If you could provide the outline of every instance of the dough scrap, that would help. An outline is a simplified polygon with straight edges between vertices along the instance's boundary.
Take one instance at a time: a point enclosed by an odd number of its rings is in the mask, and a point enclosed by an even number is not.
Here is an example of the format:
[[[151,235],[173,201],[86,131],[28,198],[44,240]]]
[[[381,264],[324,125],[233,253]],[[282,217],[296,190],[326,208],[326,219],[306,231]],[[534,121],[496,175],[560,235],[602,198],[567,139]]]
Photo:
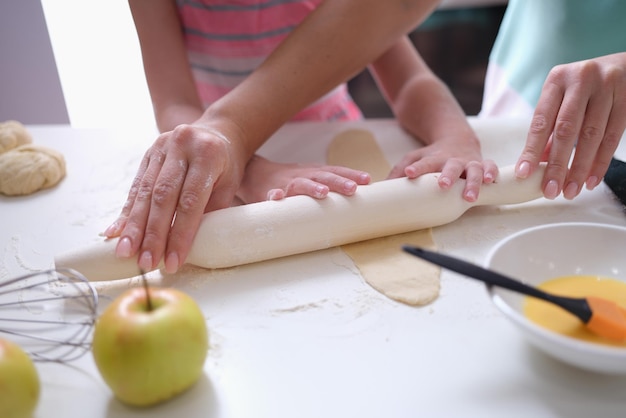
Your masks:
[[[409,244],[435,250],[436,246],[432,237],[432,228],[421,230],[359,242],[341,246],[342,250],[351,258],[366,282],[374,289],[393,300],[412,306],[420,306],[430,303],[438,297],[440,288],[440,268],[403,252],[400,247],[404,244]],[[353,129],[338,134],[330,144],[327,153],[327,164],[340,165],[369,172],[374,182],[385,179],[390,169],[389,164],[370,131]]]
[[[435,250],[435,246],[432,239],[431,228],[423,230],[389,236],[342,246],[342,250],[351,258],[368,284],[381,293],[394,300],[413,306],[420,306],[430,303],[438,297],[440,288],[440,268],[408,254],[400,250],[402,245],[407,244]]]
[[[0,153],[3,153],[24,144],[28,144],[32,143],[32,137],[26,128],[20,122],[13,120],[8,120],[0,123]]]
[[[0,154],[0,193],[10,196],[31,194],[39,190],[55,186],[66,174],[66,167],[63,155],[52,149],[43,146],[32,144],[24,144]]]
[[[372,178],[372,182],[384,180],[387,176],[390,170],[390,166],[376,140],[369,131],[360,129],[351,129],[342,132],[335,136],[327,151],[327,164],[339,165],[368,172]]]

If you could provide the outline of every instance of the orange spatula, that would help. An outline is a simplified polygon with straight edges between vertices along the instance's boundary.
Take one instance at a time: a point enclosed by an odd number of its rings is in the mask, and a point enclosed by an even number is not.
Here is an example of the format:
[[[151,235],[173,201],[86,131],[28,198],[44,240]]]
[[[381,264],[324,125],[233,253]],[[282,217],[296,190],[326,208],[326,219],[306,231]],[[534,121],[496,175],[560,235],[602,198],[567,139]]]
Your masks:
[[[587,327],[592,332],[608,339],[622,341],[626,340],[626,310],[612,301],[596,297],[578,298],[572,298],[554,295],[525,284],[496,272],[456,258],[417,247],[405,245],[402,250],[439,266],[492,285],[504,288],[553,303],[578,317]]]

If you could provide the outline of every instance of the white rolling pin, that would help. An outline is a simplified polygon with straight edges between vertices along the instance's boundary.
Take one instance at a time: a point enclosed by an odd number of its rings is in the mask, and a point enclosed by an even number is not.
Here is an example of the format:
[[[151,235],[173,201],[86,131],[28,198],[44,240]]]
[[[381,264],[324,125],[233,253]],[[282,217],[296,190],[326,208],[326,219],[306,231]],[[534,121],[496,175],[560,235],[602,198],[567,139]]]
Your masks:
[[[530,201],[542,197],[541,184],[544,166],[523,181],[514,176],[514,166],[501,168],[496,183],[482,186],[478,200],[473,203],[462,200],[461,193],[466,181],[457,181],[451,189],[443,190],[437,184],[438,173],[428,174],[413,180],[402,178],[379,182],[359,187],[355,195],[348,197],[334,193],[321,200],[303,196],[296,196],[277,201],[267,201],[213,211],[204,215],[186,263],[205,268],[224,268],[318,250],[360,241],[442,225],[454,221],[472,206],[514,204]],[[114,253],[117,239],[110,239],[63,254],[55,258],[56,267],[74,268],[92,281],[110,280],[133,277],[141,274],[134,259],[117,259]]]

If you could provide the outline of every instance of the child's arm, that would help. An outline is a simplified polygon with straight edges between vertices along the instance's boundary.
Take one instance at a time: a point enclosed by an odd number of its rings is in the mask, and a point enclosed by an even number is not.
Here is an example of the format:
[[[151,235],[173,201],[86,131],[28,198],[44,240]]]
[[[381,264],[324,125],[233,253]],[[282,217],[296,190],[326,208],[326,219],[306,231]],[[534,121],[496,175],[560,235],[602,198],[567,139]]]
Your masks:
[[[491,182],[497,174],[497,167],[491,160],[483,160],[478,139],[470,126],[462,109],[447,87],[428,67],[419,55],[408,38],[403,37],[375,61],[370,67],[378,84],[402,127],[426,145],[409,153],[393,167],[389,177],[407,176],[413,178],[429,172],[443,172],[438,181],[441,187],[448,188],[462,175],[467,179],[467,185],[463,193],[466,200],[473,201],[477,198],[480,187],[483,182]]]
[[[302,164],[296,163],[288,164],[274,162],[259,156],[253,156],[248,163],[241,186],[237,195],[244,203],[258,202],[264,200],[277,200],[296,195],[306,195],[318,199],[323,199],[332,191],[348,196],[355,193],[358,185],[364,185],[370,183],[371,179],[370,175],[366,172],[345,167],[317,164]]]

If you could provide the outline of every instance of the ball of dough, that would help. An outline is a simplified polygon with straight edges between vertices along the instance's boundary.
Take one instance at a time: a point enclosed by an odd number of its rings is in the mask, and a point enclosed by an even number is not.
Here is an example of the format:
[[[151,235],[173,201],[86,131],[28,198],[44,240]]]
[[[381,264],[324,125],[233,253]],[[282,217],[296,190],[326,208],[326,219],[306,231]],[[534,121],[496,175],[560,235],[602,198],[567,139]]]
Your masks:
[[[0,153],[3,153],[24,144],[28,144],[32,143],[32,137],[25,127],[19,121],[9,120],[0,123]]]
[[[0,193],[11,196],[16,195],[27,195],[42,189],[51,187],[57,184],[66,174],[65,160],[62,154],[50,148],[32,144],[24,144],[4,153],[0,154]]]

